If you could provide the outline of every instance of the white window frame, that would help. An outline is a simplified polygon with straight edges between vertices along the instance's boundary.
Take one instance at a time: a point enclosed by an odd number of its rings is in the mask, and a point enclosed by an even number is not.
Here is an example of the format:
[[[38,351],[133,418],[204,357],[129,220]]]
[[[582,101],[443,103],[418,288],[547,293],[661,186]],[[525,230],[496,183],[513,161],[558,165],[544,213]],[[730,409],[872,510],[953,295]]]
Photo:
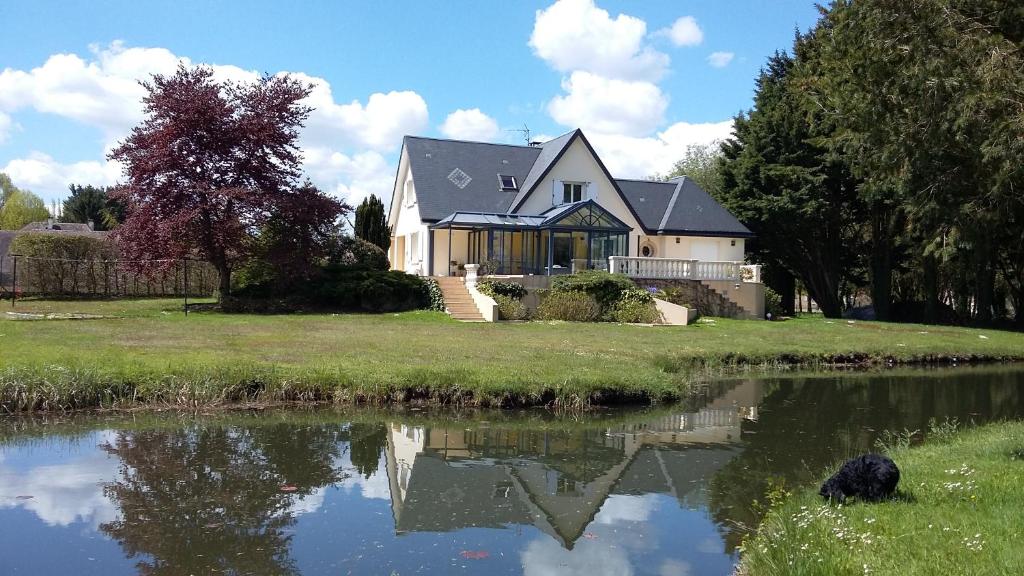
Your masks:
[[[403,198],[404,196],[404,203],[405,207],[411,207],[416,204],[415,186],[412,179],[408,179],[405,183]]]
[[[584,200],[586,197],[586,182],[564,181],[562,183],[563,188],[562,193],[562,204],[577,202]],[[568,192],[569,199],[565,200]]]

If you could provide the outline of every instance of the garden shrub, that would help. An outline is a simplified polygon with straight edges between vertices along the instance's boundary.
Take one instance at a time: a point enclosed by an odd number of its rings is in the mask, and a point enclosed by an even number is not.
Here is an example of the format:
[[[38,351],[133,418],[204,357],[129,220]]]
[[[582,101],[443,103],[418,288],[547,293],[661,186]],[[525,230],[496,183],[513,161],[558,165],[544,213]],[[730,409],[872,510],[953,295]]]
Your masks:
[[[323,278],[312,286],[309,296],[310,302],[320,307],[345,310],[360,310],[374,312],[390,312],[425,308],[430,305],[429,289],[423,278],[398,271],[354,270],[341,268],[328,267]]]
[[[602,316],[602,308],[595,298],[591,295],[581,291],[573,291],[551,290],[543,297],[537,309],[536,315],[539,320],[559,320],[585,322],[597,321]]]
[[[526,307],[520,300],[501,294],[497,294],[491,297],[496,301],[501,319],[506,320],[523,320],[528,319],[528,311]]]
[[[777,292],[766,286],[765,289],[765,312],[771,315],[772,318],[777,319],[782,317],[784,313],[782,306],[782,298]]]
[[[614,320],[621,323],[633,323],[652,324],[661,322],[662,316],[654,303],[653,298],[647,302],[641,302],[634,299],[622,299],[616,305],[612,313]]]
[[[651,324],[661,321],[661,315],[656,306],[652,294],[647,290],[635,288],[624,289],[620,294],[619,299],[611,310],[607,312],[607,316],[617,322],[626,323],[642,323]]]
[[[494,280],[485,280],[477,284],[477,288],[480,292],[493,298],[497,296],[505,296],[517,300],[521,300],[527,295],[527,289],[518,283]]]
[[[387,271],[390,267],[387,255],[379,246],[362,239],[343,235],[333,242],[328,251],[328,262],[330,266],[352,270]]]
[[[437,281],[431,277],[425,280],[427,292],[427,298],[428,302],[427,309],[433,311],[445,312],[445,303],[442,291]]]
[[[552,280],[552,292],[583,292],[592,296],[603,309],[611,309],[619,299],[622,292],[628,289],[635,289],[635,284],[626,276],[622,274],[613,274],[603,271],[589,270],[574,274],[557,276]]]
[[[625,303],[648,304],[653,303],[653,295],[647,290],[636,288],[630,288],[622,291],[616,305]]]

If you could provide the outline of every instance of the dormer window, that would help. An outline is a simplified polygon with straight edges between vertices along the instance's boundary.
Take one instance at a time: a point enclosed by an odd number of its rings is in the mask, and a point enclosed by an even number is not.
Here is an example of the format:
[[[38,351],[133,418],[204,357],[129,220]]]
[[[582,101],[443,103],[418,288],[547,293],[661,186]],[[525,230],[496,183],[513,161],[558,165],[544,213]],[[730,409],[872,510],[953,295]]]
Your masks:
[[[502,191],[514,191],[518,190],[517,182],[514,176],[504,175],[498,175],[499,183],[499,189]]]
[[[563,203],[570,203],[582,201],[583,197],[584,184],[577,182],[563,182]]]

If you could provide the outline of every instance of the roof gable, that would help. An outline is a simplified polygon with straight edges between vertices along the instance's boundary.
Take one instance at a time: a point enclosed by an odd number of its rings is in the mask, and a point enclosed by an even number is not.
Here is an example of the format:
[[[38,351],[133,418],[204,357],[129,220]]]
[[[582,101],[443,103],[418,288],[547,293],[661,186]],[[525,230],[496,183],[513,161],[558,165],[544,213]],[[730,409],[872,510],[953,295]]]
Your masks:
[[[558,161],[573,142],[580,131],[578,129],[567,133],[543,144],[539,147],[540,153],[523,182],[519,191],[510,205],[511,210],[517,210],[531,193],[537,185]]]

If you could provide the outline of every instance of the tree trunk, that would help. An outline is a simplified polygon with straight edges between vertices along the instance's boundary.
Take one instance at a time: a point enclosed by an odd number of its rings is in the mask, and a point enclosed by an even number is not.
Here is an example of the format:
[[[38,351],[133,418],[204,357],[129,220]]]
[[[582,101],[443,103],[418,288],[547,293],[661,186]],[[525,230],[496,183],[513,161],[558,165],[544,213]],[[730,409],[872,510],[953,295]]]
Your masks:
[[[231,281],[231,268],[225,263],[219,263],[215,266],[218,272],[218,279],[219,283],[218,288],[219,293],[217,298],[222,301],[224,297],[230,295]]]
[[[923,265],[924,316],[924,322],[928,324],[937,324],[939,319],[938,316],[939,296],[937,262],[935,258],[926,256],[922,259]]]
[[[871,280],[871,297],[876,319],[884,321],[892,320],[892,305],[893,265],[899,215],[896,209],[884,202],[876,201],[871,208],[870,270]]]

